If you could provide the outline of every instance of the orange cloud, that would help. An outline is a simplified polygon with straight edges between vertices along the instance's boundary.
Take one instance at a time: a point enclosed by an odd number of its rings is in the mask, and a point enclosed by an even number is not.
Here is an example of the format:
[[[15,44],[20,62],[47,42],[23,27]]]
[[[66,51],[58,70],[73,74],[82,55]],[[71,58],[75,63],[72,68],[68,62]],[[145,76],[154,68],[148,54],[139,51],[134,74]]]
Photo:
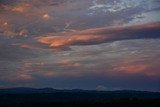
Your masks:
[[[20,48],[24,48],[35,49],[43,49],[39,46],[29,44],[17,43],[14,44],[11,45],[22,47]]]
[[[20,45],[20,47],[24,48],[37,49],[42,49],[40,47],[32,45],[25,44],[21,44],[23,45]]]
[[[16,12],[20,12],[21,13],[26,12],[29,8],[28,7],[30,6],[26,5],[23,5],[21,6],[22,5],[13,7],[12,11]]]
[[[106,39],[108,37],[104,37],[99,35],[70,35],[66,36],[55,36],[41,37],[37,39],[38,41],[42,43],[49,44],[50,47],[56,47],[72,45],[78,44],[80,45],[87,44],[89,42],[97,42],[98,40],[101,41],[102,39]]]

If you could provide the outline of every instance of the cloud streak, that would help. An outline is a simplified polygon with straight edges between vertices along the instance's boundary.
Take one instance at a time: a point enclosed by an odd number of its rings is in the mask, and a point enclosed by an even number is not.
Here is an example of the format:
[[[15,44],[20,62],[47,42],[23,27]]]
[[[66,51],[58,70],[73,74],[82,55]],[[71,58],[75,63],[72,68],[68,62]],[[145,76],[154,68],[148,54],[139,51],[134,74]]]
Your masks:
[[[127,26],[117,26],[106,28],[98,28],[85,30],[72,32],[68,32],[66,33],[62,36],[46,36],[36,38],[37,41],[41,43],[46,44],[50,47],[57,47],[66,46],[83,45],[93,45],[98,44],[115,41],[121,40],[134,39],[147,39],[156,38],[160,38],[160,24],[159,22],[157,23],[150,23],[141,25]]]

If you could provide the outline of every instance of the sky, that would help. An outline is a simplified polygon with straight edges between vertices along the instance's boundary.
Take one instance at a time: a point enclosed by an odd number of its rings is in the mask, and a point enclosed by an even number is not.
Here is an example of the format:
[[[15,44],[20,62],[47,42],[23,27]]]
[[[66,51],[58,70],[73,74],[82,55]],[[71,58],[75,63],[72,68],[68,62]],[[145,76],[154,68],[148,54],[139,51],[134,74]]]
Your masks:
[[[58,89],[76,89],[99,90],[135,90],[160,91],[160,21],[160,0],[0,0],[0,88],[17,87],[32,87],[39,88],[50,87]]]

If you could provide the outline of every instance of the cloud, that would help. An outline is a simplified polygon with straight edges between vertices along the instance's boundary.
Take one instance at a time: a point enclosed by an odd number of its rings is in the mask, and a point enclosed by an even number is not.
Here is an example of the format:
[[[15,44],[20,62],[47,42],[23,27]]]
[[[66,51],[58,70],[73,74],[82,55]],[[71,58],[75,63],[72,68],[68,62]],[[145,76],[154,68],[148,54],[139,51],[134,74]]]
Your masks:
[[[0,0],[0,78],[1,86],[38,86],[43,87],[47,85],[53,87],[61,86],[62,88],[66,87],[70,88],[76,86],[81,88],[81,86],[95,89],[96,86],[102,89],[104,85],[111,89],[118,86],[123,88],[133,86],[138,87],[137,84],[140,84],[140,87],[144,84],[155,89],[159,86],[159,61],[160,45],[159,47],[160,39],[160,22],[148,23],[150,21],[159,21],[158,17],[158,12],[159,6],[157,2],[152,0],[149,1],[145,0],[137,0],[133,1],[129,0]],[[145,17],[148,24],[136,25],[138,21],[143,21],[140,23],[144,23],[143,18]],[[143,17],[143,14],[148,12],[154,12],[154,14],[149,14]],[[136,20],[137,22],[128,23],[133,20]],[[142,79],[145,82],[141,82]],[[79,79],[81,82],[78,83]],[[151,19],[157,17],[156,19]],[[126,26],[127,24],[131,26]]]
[[[13,81],[17,81],[21,80],[22,81],[26,81],[33,80],[35,78],[30,75],[26,74],[20,74],[20,75],[10,78],[9,80]]]
[[[144,75],[150,77],[159,77],[160,75],[158,61],[159,63],[159,59],[155,59],[156,60],[152,61],[147,58],[146,58],[131,57],[127,58],[122,59],[122,62],[119,62],[117,65],[113,66],[113,67],[112,71],[118,73],[126,74],[129,75],[133,75],[137,74]],[[156,56],[155,56],[151,58],[154,59],[154,57],[156,58]]]
[[[19,61],[24,59],[28,59],[34,57],[36,57],[36,55],[34,51],[33,50],[31,51],[32,50],[27,50],[16,46],[10,45],[1,45],[0,48],[1,48],[0,51],[1,49],[0,54],[0,60],[3,61],[12,61],[10,62],[14,61],[13,62]]]
[[[32,43],[34,44],[24,43],[16,43],[12,44],[12,45],[20,47],[26,49],[31,49],[38,50],[42,50],[46,51],[44,50],[54,52],[67,51],[72,50],[70,48],[65,46],[61,47],[49,47],[43,44],[38,44],[34,43],[36,44]]]
[[[82,30],[92,28],[102,27],[106,26],[119,25],[125,24],[131,21],[136,17],[133,16],[140,15],[146,10],[148,5],[147,3],[141,4],[141,2],[137,1],[129,1],[127,0],[127,2],[123,0],[101,0],[103,1],[83,0],[80,1],[76,0],[42,0],[11,0],[13,1],[7,0],[4,0],[0,1],[1,6],[0,15],[0,29],[4,31],[1,32],[6,35],[12,36],[22,36],[22,32],[24,28],[27,32],[27,36],[34,36],[45,35],[49,33],[57,33],[68,30]],[[1,29],[3,28],[2,24],[7,22],[9,26],[10,24],[11,26],[7,29]],[[103,7],[101,8],[90,9],[92,7],[94,7],[94,2],[98,6]],[[69,22],[69,27],[68,25]]]
[[[46,3],[42,0],[25,0],[21,1],[17,0],[14,0],[11,2],[7,0],[8,1],[1,1],[0,4],[1,4],[0,7],[1,8],[0,13],[0,34],[13,37],[18,36],[30,36],[39,32],[42,31],[46,32],[46,25],[47,25],[48,21],[53,21],[53,16],[49,15],[49,13],[45,8],[49,6],[51,2],[49,1],[46,2]],[[45,26],[45,27],[42,28],[42,25]],[[39,30],[40,29],[42,30]]]
[[[156,23],[150,23],[141,25],[129,26],[117,26],[106,28],[98,28],[85,30],[72,32],[66,33],[62,36],[52,36],[40,37],[36,38],[37,41],[41,43],[46,44],[50,47],[57,47],[66,46],[83,45],[92,45],[104,43],[114,41],[130,39],[141,39],[156,38],[160,38],[160,23],[158,22]]]
[[[125,66],[121,66],[113,69],[116,71],[122,71],[130,74],[134,73],[132,74],[137,73],[138,73],[143,71],[147,69],[148,67],[148,65],[123,65]]]
[[[151,86],[155,88],[153,89],[158,89],[159,83],[159,55],[160,49],[159,45],[160,39],[143,39],[139,40],[127,40],[111,42],[97,45],[73,46],[73,51],[50,52],[49,54],[44,54],[38,50],[36,55],[30,58],[26,58],[24,61],[18,60],[16,64],[16,59],[14,61],[8,60],[8,62],[1,62],[0,72],[1,84],[12,86],[23,86],[29,84],[28,86],[41,87],[52,87],[56,88],[61,86],[61,88],[72,88],[74,85],[78,88],[88,88],[92,87],[92,89],[100,85],[105,86],[110,90],[115,89],[131,89],[130,87],[137,89],[144,88],[145,85],[149,90]],[[125,67],[129,66],[148,65],[150,65],[146,70],[137,72],[128,73],[128,71],[113,71],[112,67],[117,68]],[[12,53],[18,52],[16,47],[16,49],[6,53]],[[31,75],[33,79],[30,79],[26,76]],[[20,53],[21,56],[26,56],[27,54]],[[14,81],[9,79],[13,77]],[[26,50],[30,50],[31,49],[23,48]],[[23,81],[23,75],[25,78]],[[9,47],[5,49],[10,49]],[[7,83],[5,82],[11,80]]]

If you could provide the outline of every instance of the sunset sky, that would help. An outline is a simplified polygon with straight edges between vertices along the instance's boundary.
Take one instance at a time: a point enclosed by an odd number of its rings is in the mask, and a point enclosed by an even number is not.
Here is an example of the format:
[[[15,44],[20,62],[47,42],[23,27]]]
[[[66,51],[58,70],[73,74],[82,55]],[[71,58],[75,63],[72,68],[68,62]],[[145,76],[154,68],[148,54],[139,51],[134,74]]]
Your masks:
[[[0,0],[0,88],[15,87],[34,87],[39,88],[46,87],[50,87],[58,89],[68,89],[111,90],[137,90],[160,91],[160,0]]]

